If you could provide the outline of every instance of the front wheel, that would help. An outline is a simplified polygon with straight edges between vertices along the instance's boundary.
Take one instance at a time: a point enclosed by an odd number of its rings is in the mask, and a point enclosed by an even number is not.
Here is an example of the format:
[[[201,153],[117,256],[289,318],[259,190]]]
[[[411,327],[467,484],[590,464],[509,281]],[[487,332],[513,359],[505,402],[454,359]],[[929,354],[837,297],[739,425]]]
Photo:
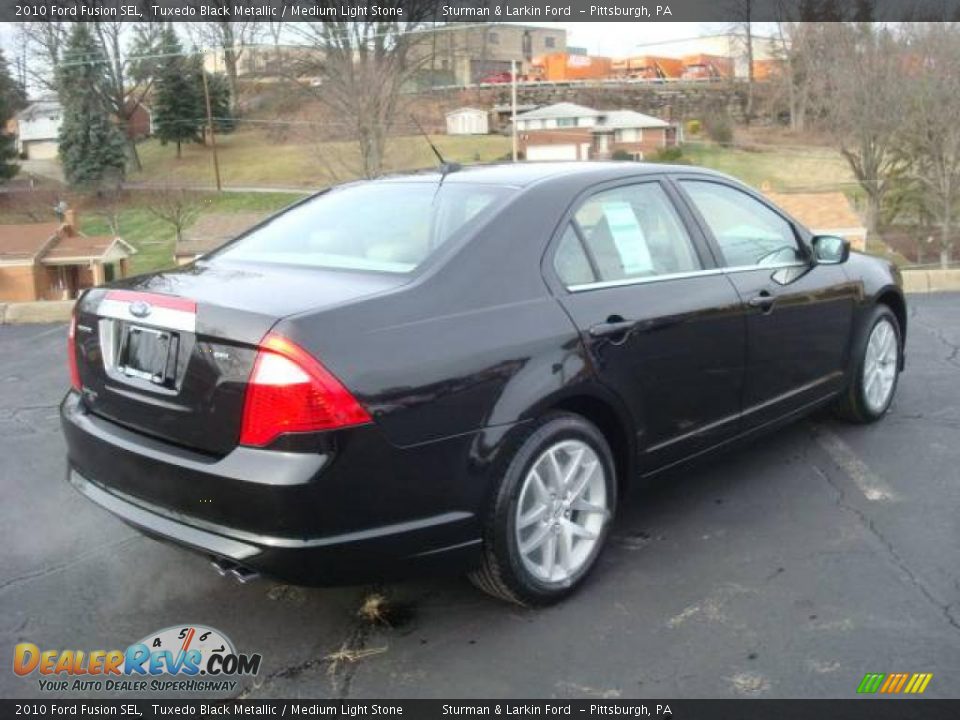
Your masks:
[[[885,305],[877,305],[870,314],[854,349],[854,366],[849,386],[846,392],[838,401],[837,410],[842,417],[857,423],[869,423],[881,419],[889,409],[895,394],[901,362],[902,344],[900,326],[894,313]]]
[[[611,451],[602,433],[591,423],[577,415],[562,413],[543,418],[530,428],[509,461],[485,523],[483,563],[469,578],[481,589],[497,597],[523,605],[546,605],[566,597],[585,579],[603,548],[616,506],[616,476]]]

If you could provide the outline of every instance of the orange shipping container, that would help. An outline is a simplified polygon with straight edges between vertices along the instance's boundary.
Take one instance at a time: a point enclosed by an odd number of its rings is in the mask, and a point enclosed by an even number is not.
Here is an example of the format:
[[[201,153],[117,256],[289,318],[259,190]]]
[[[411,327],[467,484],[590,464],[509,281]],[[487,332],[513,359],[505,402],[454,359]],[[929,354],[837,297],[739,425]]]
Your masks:
[[[612,62],[610,58],[593,56],[577,55],[570,55],[566,53],[553,53],[534,59],[534,65],[538,78],[545,81],[557,81],[603,79],[612,76]]]
[[[687,79],[720,78],[733,78],[733,62],[731,58],[705,54],[686,55],[682,61],[684,66],[683,77]]]

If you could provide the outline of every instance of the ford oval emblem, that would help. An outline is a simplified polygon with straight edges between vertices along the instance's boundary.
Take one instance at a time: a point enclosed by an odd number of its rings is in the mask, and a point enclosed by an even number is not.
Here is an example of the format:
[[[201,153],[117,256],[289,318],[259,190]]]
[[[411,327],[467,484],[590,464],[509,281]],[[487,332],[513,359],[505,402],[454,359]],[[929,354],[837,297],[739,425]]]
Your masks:
[[[135,301],[129,307],[130,313],[136,317],[143,318],[150,314],[152,307],[150,304],[144,301]]]

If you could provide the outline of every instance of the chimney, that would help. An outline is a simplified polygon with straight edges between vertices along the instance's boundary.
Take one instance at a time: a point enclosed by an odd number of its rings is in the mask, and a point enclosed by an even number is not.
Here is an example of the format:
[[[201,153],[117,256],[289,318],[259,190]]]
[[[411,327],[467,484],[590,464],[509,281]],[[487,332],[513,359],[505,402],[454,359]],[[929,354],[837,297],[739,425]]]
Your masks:
[[[64,211],[63,223],[61,229],[68,235],[74,235],[78,233],[78,230],[76,216],[76,212],[74,208],[69,208]]]

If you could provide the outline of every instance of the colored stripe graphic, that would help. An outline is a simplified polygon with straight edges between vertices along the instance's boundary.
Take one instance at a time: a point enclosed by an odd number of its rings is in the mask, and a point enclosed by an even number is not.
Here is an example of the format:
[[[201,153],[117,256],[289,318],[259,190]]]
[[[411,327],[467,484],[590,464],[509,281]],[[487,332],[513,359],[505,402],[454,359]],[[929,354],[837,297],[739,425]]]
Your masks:
[[[882,682],[886,676],[880,673],[867,673],[864,677],[857,689],[857,693],[875,693],[879,689]]]
[[[882,694],[923,694],[933,677],[932,673],[894,673],[890,674],[876,673],[867,673],[857,688],[857,693],[872,694],[878,692]]]

